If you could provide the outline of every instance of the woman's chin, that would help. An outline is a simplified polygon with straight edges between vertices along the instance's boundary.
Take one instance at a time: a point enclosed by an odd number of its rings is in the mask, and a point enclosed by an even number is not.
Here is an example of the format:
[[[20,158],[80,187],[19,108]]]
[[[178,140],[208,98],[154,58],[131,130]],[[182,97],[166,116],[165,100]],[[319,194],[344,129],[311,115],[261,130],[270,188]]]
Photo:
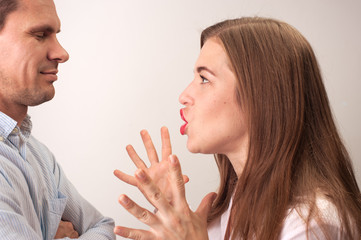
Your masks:
[[[207,149],[203,147],[205,146],[200,146],[195,144],[191,144],[188,140],[187,144],[187,148],[189,152],[194,153],[211,154],[215,154],[211,151],[207,151]]]
[[[192,153],[200,153],[200,151],[199,147],[198,147],[194,144],[192,144],[189,140],[188,138],[187,145],[187,149]]]

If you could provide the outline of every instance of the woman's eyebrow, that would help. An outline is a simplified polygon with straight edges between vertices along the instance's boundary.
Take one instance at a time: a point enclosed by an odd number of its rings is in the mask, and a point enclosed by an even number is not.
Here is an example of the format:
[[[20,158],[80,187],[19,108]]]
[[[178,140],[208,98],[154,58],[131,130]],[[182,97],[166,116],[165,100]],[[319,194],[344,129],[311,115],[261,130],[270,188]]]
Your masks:
[[[210,69],[205,66],[200,66],[196,68],[196,70],[199,74],[201,71],[206,71],[210,73],[215,76],[214,72],[210,70]]]

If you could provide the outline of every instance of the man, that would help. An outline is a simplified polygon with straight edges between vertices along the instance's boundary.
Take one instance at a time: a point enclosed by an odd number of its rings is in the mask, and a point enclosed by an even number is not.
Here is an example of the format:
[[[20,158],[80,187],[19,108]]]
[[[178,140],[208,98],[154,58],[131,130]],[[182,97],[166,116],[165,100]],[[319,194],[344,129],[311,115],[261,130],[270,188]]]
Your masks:
[[[31,126],[30,118],[27,114],[28,106],[35,106],[52,99],[55,93],[53,83],[57,80],[58,64],[68,60],[68,54],[57,41],[56,35],[60,30],[60,21],[56,12],[53,0],[0,0],[0,239],[14,239],[18,240],[27,239],[44,239],[73,238],[101,240],[115,238],[113,232],[114,223],[112,219],[103,217],[99,212],[80,196],[73,186],[66,178],[51,152],[31,135]]]

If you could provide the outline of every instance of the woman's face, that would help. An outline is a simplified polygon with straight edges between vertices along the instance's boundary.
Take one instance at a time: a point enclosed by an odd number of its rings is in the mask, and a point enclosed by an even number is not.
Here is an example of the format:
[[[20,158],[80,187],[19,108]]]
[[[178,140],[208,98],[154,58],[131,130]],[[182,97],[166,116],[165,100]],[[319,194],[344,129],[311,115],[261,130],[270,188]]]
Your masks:
[[[236,77],[231,68],[230,62],[221,43],[215,38],[211,38],[204,43],[194,69],[194,79],[179,97],[179,102],[185,106],[180,112],[185,123],[181,128],[181,133],[188,135],[187,148],[194,153],[224,154],[228,156],[229,154],[239,152],[248,142],[248,133],[244,114],[241,109],[236,97]]]

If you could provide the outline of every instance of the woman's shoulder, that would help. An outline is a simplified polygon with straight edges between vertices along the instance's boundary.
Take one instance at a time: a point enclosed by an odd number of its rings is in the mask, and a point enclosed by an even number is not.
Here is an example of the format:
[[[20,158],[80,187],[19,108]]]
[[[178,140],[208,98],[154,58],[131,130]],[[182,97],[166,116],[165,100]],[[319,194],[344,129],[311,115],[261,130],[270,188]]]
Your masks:
[[[294,240],[301,239],[330,239],[334,240],[339,239],[346,239],[343,235],[341,221],[339,216],[338,211],[335,205],[323,195],[318,195],[315,200],[317,211],[317,215],[311,214],[310,216],[310,206],[307,204],[299,204],[290,208],[286,217],[283,223],[283,226],[281,234],[281,240],[286,240],[290,239]],[[316,213],[312,209],[312,213]]]

